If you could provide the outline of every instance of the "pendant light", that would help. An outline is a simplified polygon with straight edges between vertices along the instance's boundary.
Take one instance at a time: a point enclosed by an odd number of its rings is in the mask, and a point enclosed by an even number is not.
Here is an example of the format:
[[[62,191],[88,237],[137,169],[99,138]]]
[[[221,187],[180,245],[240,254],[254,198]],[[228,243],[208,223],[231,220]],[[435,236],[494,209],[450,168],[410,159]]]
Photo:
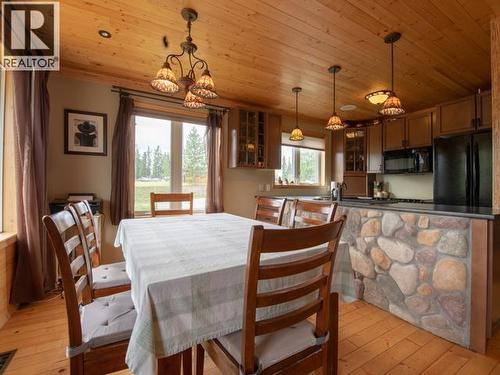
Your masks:
[[[325,129],[330,130],[340,130],[344,129],[344,125],[340,117],[336,112],[336,74],[341,70],[341,66],[336,65],[329,67],[328,71],[333,75],[333,110],[332,115],[329,119]]]
[[[303,134],[298,124],[298,93],[302,91],[302,87],[294,87],[291,91],[295,93],[295,102],[296,122],[295,127],[292,131],[289,138],[290,141],[302,141],[304,138]]]
[[[400,100],[396,95],[394,88],[394,43],[400,39],[401,35],[399,32],[393,32],[384,37],[384,42],[391,45],[391,93],[389,97],[385,101],[382,108],[379,113],[386,116],[393,116],[400,115],[405,113]]]

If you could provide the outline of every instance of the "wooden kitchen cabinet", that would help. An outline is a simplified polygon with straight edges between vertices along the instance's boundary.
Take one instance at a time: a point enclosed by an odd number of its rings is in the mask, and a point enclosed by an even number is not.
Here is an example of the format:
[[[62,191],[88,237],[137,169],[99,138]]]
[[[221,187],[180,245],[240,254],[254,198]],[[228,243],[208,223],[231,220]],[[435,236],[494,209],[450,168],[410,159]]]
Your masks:
[[[367,138],[367,132],[366,128],[354,128],[345,130],[344,135],[344,156],[345,160],[344,171],[344,175],[352,173],[360,173],[366,172]]]
[[[491,91],[486,91],[478,94],[476,99],[477,121],[477,125],[478,129],[484,129],[492,127],[492,100]]]
[[[433,121],[435,114],[435,110],[425,110],[408,114],[406,117],[406,146],[409,148],[415,148],[432,146],[433,139],[432,134]]]
[[[368,128],[367,153],[367,173],[383,173],[383,140],[382,123],[378,123]]]
[[[390,119],[385,120],[383,124],[383,151],[395,150],[399,150],[405,148],[406,131],[405,128],[405,117]]]
[[[475,130],[475,121],[476,115],[475,110],[475,94],[461,99],[445,103],[438,106],[437,135],[444,135],[465,132]]]
[[[281,116],[256,110],[238,109],[234,109],[229,112],[228,133],[228,168],[242,167],[264,169],[277,169],[281,168]]]
[[[343,196],[348,197],[371,196],[373,195],[373,182],[375,179],[375,174],[358,173],[360,174],[353,174],[344,176],[344,183],[347,185],[343,192]]]

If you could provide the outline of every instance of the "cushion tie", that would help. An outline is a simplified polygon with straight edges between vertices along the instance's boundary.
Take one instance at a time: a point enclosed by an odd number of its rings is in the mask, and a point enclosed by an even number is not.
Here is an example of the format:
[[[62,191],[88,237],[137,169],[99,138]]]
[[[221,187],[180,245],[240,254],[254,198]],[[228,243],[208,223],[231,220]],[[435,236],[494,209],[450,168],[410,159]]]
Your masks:
[[[84,353],[85,352],[89,349],[89,347],[88,343],[84,342],[78,346],[67,346],[66,349],[66,357],[68,358],[72,358],[79,355]]]
[[[327,342],[328,342],[329,338],[329,332],[326,333],[326,334],[320,337],[316,337],[315,345],[322,345]]]
[[[255,372],[247,374],[244,370],[242,366],[240,366],[239,370],[239,374],[242,375],[260,375],[262,373],[263,369],[261,364],[259,363],[258,362],[257,370]]]

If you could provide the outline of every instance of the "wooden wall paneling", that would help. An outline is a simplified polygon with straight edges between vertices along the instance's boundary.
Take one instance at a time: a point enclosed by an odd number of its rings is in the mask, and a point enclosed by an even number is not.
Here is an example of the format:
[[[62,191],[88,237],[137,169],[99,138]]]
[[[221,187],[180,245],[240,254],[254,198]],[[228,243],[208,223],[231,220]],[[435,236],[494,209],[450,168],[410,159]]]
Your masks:
[[[333,131],[332,134],[332,181],[342,182],[344,178],[344,131]]]
[[[492,113],[493,145],[493,206],[496,208],[500,208],[500,15],[491,21],[491,59],[492,81]]]
[[[0,234],[0,328],[8,321],[12,314],[16,310],[16,306],[9,303],[12,283],[15,267],[15,262],[16,248],[15,243],[16,239],[16,235],[8,235],[8,236]]]
[[[16,180],[15,175],[14,134],[13,115],[12,80],[11,72],[7,72],[6,78],[4,130],[3,157],[3,200],[2,204],[3,210],[3,231],[12,233],[16,231],[17,226],[16,222],[17,218],[16,209]]]
[[[490,280],[488,280],[488,274],[490,239],[490,230],[488,220],[471,219],[471,300],[470,335],[470,350],[485,354],[489,327],[492,323],[488,321],[489,313],[490,301],[488,301],[488,291],[490,287]]]

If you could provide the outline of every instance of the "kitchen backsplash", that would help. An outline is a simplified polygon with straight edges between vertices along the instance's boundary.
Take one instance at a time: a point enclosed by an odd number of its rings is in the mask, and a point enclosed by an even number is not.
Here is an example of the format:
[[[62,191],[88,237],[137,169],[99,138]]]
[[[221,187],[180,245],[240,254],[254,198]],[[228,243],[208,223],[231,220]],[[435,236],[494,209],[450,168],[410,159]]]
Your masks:
[[[384,181],[384,188],[390,192],[392,197],[401,198],[428,199],[433,199],[433,176],[430,172],[429,174],[413,175],[403,174],[405,175],[377,175],[377,180],[381,180]]]

